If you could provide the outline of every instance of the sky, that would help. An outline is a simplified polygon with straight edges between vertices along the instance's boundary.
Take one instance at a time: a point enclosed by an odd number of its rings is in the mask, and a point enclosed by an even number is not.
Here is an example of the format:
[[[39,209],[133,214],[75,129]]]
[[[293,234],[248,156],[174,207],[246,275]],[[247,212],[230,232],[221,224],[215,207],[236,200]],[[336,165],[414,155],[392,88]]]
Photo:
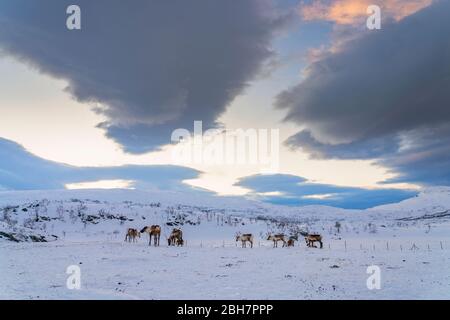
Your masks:
[[[450,38],[450,2],[445,0],[349,0],[285,1],[277,0],[217,1],[135,1],[131,4],[116,0],[40,1],[2,0],[0,7],[0,189],[105,188],[152,188],[246,196],[273,203],[291,205],[323,204],[346,208],[365,208],[399,201],[415,195],[424,186],[450,184],[450,89]],[[69,30],[66,24],[68,6],[73,4],[80,7],[81,29]],[[378,5],[381,11],[381,29],[370,30],[366,24],[369,5]],[[228,147],[226,134],[240,131],[256,135],[244,139],[240,149],[238,140]],[[173,142],[174,132],[183,132],[183,143]],[[202,136],[194,134],[196,120],[202,123]],[[188,156],[180,158],[180,149]]]

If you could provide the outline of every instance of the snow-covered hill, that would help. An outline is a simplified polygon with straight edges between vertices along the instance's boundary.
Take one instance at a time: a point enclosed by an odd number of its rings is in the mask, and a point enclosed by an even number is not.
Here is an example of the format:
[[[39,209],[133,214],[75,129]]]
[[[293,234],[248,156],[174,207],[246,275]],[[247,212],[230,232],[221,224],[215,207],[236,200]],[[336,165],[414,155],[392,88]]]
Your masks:
[[[217,235],[226,232],[229,239],[237,231],[252,231],[262,235],[271,232],[294,233],[301,229],[308,231],[336,233],[336,222],[342,226],[341,233],[350,230],[357,231],[380,226],[395,227],[407,222],[417,225],[446,223],[450,217],[447,213],[450,208],[450,188],[429,188],[415,197],[396,204],[385,205],[365,210],[349,210],[323,206],[289,207],[269,204],[238,197],[223,197],[211,195],[186,194],[179,192],[146,191],[130,190],[76,190],[0,192],[0,238],[11,240],[16,233],[18,240],[68,240],[116,234],[122,234],[127,227],[140,228],[147,224],[160,224],[165,226],[165,232],[170,233],[170,227],[176,224],[192,230],[195,235],[204,238],[204,233]],[[223,226],[234,229],[223,231]],[[37,237],[28,237],[34,233]]]
[[[382,206],[366,210],[347,210],[322,206],[290,207],[273,205],[237,197],[222,197],[204,194],[188,194],[173,192],[126,190],[79,190],[0,192],[0,298],[272,298],[449,298],[450,278],[439,271],[450,263],[450,217],[446,213],[450,206],[450,188],[431,188],[401,203]],[[320,232],[324,238],[324,249],[306,248],[304,241],[297,242],[295,248],[272,248],[273,244],[266,240],[268,233],[282,233],[293,236],[301,232]],[[136,243],[124,243],[125,230],[130,227],[137,228],[158,223],[162,228],[161,247],[148,247],[148,239],[143,237]],[[81,264],[85,276],[83,290],[74,292],[65,287],[65,267],[72,264]],[[367,265],[378,265],[384,270],[385,288],[378,293],[368,290],[365,284]],[[187,246],[181,248],[167,247],[166,238],[173,227],[182,228]],[[240,249],[234,238],[236,232],[253,233],[255,238],[254,249]],[[164,284],[158,294],[150,290],[151,280]],[[180,287],[196,287],[196,291],[174,290]],[[276,294],[272,289],[281,285]],[[42,278],[34,279],[35,274],[39,274]],[[246,286],[255,288],[250,293]]]
[[[450,209],[450,187],[430,187],[421,192],[417,196],[403,201],[399,203],[379,206],[368,210],[369,211],[385,212],[393,215],[405,217],[406,216],[419,216],[447,211]]]

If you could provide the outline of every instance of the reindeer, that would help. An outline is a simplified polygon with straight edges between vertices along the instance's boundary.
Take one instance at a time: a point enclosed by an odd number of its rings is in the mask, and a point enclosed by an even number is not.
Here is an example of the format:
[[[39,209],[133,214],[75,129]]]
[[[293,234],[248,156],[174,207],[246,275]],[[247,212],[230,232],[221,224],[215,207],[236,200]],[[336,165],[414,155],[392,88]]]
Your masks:
[[[241,241],[242,243],[242,248],[246,248],[246,245],[247,241],[250,242],[251,248],[253,247],[253,235],[251,234],[243,234],[237,233],[236,236],[236,242]]]
[[[288,240],[287,243],[287,247],[293,247],[295,245],[295,241],[298,241],[298,233],[295,233],[290,235]]]
[[[161,231],[161,227],[158,225],[153,225],[151,226],[146,226],[139,232],[143,233],[145,233],[144,232],[149,234],[149,244],[151,247],[151,240],[153,236],[154,242],[154,246],[159,246]]]
[[[272,240],[274,244],[273,248],[278,247],[278,241],[282,241],[283,242],[283,246],[281,247],[285,247],[286,246],[286,242],[284,234],[278,234],[274,235],[269,235],[267,239],[268,240]]]
[[[316,248],[316,245],[315,247],[314,242],[319,242],[320,246],[320,248],[323,248],[322,236],[319,234],[309,234],[305,237],[305,241],[307,245],[307,247],[312,247]]]
[[[137,229],[129,228],[128,229],[125,238],[125,243],[128,239],[128,242],[134,241],[132,242],[137,242],[137,238],[139,237],[140,239],[140,233]]]
[[[184,241],[182,238],[182,232],[180,229],[174,228],[171,233],[168,239],[168,245],[171,246],[171,245],[173,246],[177,245],[178,246],[183,246],[184,242]]]

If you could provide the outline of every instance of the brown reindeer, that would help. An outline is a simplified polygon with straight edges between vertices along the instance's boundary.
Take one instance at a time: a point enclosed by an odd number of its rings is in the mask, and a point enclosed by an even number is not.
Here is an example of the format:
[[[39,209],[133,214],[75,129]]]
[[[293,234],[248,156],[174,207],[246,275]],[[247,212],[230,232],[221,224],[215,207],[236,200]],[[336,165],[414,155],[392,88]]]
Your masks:
[[[159,246],[161,231],[161,227],[158,225],[153,225],[151,226],[146,226],[139,232],[143,233],[145,233],[144,232],[149,234],[149,244],[151,247],[151,241],[153,236],[154,242],[154,246]]]
[[[128,241],[129,242],[134,241],[132,242],[137,242],[137,238],[140,237],[140,233],[137,229],[129,228],[128,229],[124,241]]]
[[[284,234],[278,234],[274,235],[269,235],[267,239],[268,240],[272,240],[274,244],[273,248],[278,247],[278,241],[282,241],[283,242],[283,246],[281,247],[285,247],[286,246],[286,242]]]
[[[253,246],[253,235],[251,234],[243,234],[237,233],[236,236],[236,242],[241,241],[242,243],[242,248],[246,248],[246,245],[247,241],[250,242],[251,249]]]
[[[294,246],[294,242],[295,240],[291,238],[287,241],[287,247],[293,247]]]
[[[319,242],[320,246],[320,248],[323,248],[322,236],[319,234],[309,234],[305,237],[305,241],[307,245],[307,247],[312,247],[316,248],[316,245],[315,247],[314,242]]]
[[[183,246],[184,242],[182,236],[182,232],[180,229],[174,228],[171,233],[168,239],[168,245],[171,246],[175,246],[175,245],[179,246]]]

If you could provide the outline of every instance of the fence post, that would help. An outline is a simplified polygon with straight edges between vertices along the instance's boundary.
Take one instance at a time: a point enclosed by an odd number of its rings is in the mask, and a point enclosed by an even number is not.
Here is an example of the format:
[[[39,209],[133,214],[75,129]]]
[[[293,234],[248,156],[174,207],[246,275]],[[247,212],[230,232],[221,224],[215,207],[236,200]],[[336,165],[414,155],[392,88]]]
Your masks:
[[[441,240],[440,243],[441,250],[443,250],[443,245]]]
[[[387,251],[389,251],[389,243],[387,241],[386,244]]]
[[[346,240],[344,241],[345,251],[347,251],[347,245]]]

